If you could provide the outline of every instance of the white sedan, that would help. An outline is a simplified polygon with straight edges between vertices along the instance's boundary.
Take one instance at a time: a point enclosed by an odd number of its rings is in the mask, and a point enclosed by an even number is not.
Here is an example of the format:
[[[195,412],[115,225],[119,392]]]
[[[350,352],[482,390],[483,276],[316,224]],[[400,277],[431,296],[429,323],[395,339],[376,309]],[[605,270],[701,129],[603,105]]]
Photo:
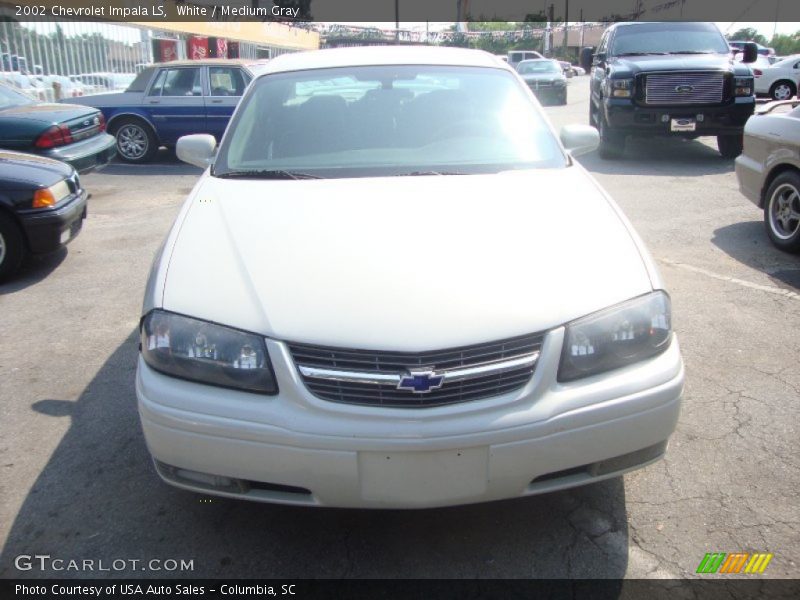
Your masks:
[[[758,68],[760,74],[755,72],[755,89],[757,94],[769,95],[774,100],[786,100],[794,97],[797,93],[800,80],[800,54],[784,59],[764,68]]]
[[[672,327],[670,300],[653,260],[617,205],[572,156],[597,147],[597,130],[578,124],[555,134],[533,94],[508,64],[485,52],[449,48],[388,47],[336,49],[284,55],[272,60],[244,94],[218,150],[211,135],[190,135],[178,141],[177,154],[189,163],[208,167],[187,199],[152,267],[144,298],[136,389],[143,432],[158,473],[169,484],[206,494],[308,506],[420,508],[513,498],[591,483],[646,466],[662,457],[678,418],[685,370]]]

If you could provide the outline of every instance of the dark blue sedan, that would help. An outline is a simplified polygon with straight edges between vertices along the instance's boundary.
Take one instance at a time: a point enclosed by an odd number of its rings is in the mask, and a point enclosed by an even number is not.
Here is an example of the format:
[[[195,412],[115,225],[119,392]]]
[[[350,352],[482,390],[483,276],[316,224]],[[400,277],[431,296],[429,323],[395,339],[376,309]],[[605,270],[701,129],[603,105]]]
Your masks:
[[[115,136],[118,154],[126,162],[143,163],[152,159],[160,146],[173,147],[181,136],[197,133],[209,133],[220,139],[241,96],[262,62],[218,59],[201,61],[177,61],[155,65],[145,68],[124,92],[85,96],[76,100],[82,104],[99,108],[105,116],[109,133]]]

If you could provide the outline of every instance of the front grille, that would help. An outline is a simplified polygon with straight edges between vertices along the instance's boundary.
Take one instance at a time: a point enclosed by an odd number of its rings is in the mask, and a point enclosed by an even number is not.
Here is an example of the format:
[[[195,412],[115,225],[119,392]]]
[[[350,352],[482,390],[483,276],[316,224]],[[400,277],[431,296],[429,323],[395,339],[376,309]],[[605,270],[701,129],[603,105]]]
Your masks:
[[[645,103],[649,105],[681,105],[704,104],[718,104],[722,102],[724,97],[725,79],[724,74],[719,72],[701,72],[687,73],[663,73],[646,75],[645,88]]]
[[[478,366],[531,355],[540,351],[544,334],[533,334],[499,341],[444,350],[412,353],[344,349],[296,344],[288,344],[296,366],[356,372],[367,374],[388,374],[395,375],[407,373],[409,369],[428,368],[437,372]],[[371,406],[410,408],[431,407],[482,399],[514,391],[524,386],[535,371],[535,363],[460,381],[445,381],[441,387],[422,394],[399,388],[393,383],[384,384],[322,379],[300,375],[310,392],[322,399],[335,402]]]

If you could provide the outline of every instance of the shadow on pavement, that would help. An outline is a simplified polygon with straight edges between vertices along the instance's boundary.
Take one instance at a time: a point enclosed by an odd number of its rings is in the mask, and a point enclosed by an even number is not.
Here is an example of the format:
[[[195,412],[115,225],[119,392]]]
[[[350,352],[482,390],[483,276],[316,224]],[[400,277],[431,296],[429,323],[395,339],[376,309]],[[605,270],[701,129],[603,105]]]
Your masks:
[[[56,251],[48,254],[37,256],[27,256],[24,260],[18,272],[5,282],[0,285],[0,296],[6,294],[20,291],[38,283],[46,278],[64,261],[68,254],[68,250],[65,246]]]
[[[17,514],[0,560],[0,577],[225,577],[403,578],[548,577],[621,578],[627,570],[628,534],[623,480],[619,478],[570,491],[496,503],[421,511],[372,511],[300,508],[203,497],[166,486],[154,473],[139,426],[134,388],[138,336],[133,331],[102,366],[76,402],[53,399],[39,399],[30,408],[58,419],[71,418],[71,426],[34,483]],[[124,559],[123,569],[100,572],[16,570],[13,559],[20,554],[48,554],[53,558],[102,560],[108,569],[114,559]],[[143,571],[141,565],[152,559],[193,560],[192,572]],[[129,561],[134,559],[144,561],[134,568]]]
[[[177,158],[174,149],[166,148],[161,148],[151,162],[143,164],[135,164],[127,163],[117,158],[97,173],[103,176],[108,175],[113,176],[138,174],[145,175],[201,175],[203,170],[183,162]]]
[[[652,138],[628,138],[624,154],[621,159],[604,160],[595,152],[582,156],[578,160],[586,169],[592,172],[608,174],[647,176],[693,177],[734,172],[734,160],[722,158],[716,148],[714,138],[705,138],[712,142],[709,146],[697,140],[686,140],[678,138],[654,137]]]
[[[719,248],[730,256],[748,267],[761,271],[769,275],[775,284],[792,290],[800,289],[800,256],[784,252],[773,246],[767,234],[763,221],[746,221],[732,224],[715,230],[712,242]]]

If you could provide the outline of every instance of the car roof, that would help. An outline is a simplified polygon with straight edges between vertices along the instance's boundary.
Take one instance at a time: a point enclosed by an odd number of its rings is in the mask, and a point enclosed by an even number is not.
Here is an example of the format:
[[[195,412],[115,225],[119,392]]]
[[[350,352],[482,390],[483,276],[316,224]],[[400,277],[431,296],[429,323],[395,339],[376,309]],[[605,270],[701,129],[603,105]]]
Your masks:
[[[283,54],[271,60],[266,66],[262,74],[314,69],[356,66],[404,65],[432,65],[488,67],[511,70],[507,63],[490,53],[480,50],[445,47],[415,46],[359,46],[327,49],[303,52]]]
[[[182,66],[208,66],[231,65],[248,65],[264,63],[266,59],[236,59],[210,58],[206,59],[196,60],[186,59],[171,61],[149,64],[145,67]]]

